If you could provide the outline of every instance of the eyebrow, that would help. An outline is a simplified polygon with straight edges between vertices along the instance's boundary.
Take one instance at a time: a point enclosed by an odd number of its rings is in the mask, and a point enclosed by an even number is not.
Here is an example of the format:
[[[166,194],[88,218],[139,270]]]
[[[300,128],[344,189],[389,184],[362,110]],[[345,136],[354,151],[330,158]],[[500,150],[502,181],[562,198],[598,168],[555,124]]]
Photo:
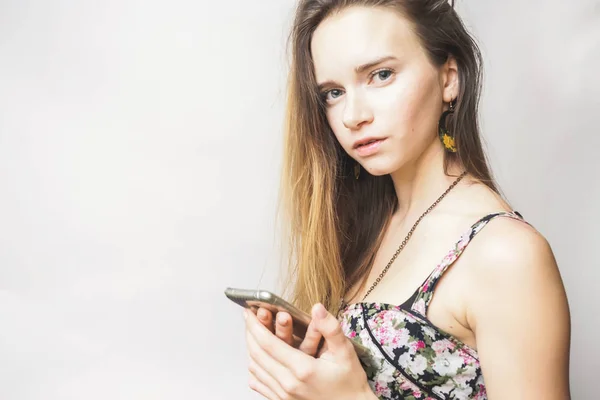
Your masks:
[[[394,56],[384,56],[367,63],[361,65],[354,68],[354,72],[358,75],[363,73],[368,70],[378,65],[387,61],[394,60],[398,59]],[[329,80],[318,85],[318,90],[320,91],[329,86],[334,86],[337,84],[333,81]]]

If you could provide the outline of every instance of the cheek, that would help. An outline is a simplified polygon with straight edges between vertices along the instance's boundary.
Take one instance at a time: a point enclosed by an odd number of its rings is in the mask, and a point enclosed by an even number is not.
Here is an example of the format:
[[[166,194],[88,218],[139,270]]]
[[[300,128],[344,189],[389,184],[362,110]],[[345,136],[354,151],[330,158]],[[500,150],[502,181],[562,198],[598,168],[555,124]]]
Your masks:
[[[400,86],[385,96],[380,96],[377,101],[377,109],[375,115],[387,131],[401,138],[405,137],[409,140],[421,141],[419,139],[427,140],[435,129],[437,123],[435,119],[436,110],[441,102],[441,97],[434,81],[430,77],[418,76],[407,81],[414,83]]]

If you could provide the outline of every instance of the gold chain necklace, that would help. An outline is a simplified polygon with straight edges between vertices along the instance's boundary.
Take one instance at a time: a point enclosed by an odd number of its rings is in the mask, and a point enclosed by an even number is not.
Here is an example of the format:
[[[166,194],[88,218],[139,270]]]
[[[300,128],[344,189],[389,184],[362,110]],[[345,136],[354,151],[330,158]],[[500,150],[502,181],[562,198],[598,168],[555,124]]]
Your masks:
[[[375,288],[380,282],[390,268],[392,264],[404,248],[411,237],[414,231],[423,218],[436,206],[437,206],[444,197],[463,179],[467,172],[465,171],[459,176],[437,200],[419,217],[410,230],[405,238],[397,249],[393,256],[368,290],[362,298],[361,302],[363,302],[366,298]],[[340,312],[347,305],[342,297],[340,308]]]

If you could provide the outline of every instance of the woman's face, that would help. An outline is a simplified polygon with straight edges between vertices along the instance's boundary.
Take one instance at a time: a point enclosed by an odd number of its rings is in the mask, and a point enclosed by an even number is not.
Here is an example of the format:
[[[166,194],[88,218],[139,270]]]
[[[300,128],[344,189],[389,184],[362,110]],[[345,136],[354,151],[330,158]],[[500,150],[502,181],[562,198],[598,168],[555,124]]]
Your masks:
[[[325,19],[314,32],[311,48],[319,90],[326,103],[328,121],[337,139],[346,152],[373,175],[389,174],[418,159],[437,139],[437,124],[443,109],[443,101],[449,102],[458,89],[452,81],[453,72],[445,66],[438,68],[431,63],[413,31],[410,23],[397,12],[382,8],[350,7]],[[371,140],[377,140],[369,144],[364,143]]]

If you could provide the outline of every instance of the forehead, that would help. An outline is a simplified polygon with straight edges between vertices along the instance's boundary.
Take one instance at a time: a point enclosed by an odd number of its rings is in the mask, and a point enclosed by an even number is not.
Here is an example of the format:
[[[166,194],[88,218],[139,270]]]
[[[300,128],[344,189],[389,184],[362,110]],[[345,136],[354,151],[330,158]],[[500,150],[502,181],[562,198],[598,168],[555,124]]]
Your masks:
[[[377,7],[350,7],[326,18],[316,29],[313,35],[311,46],[312,55],[318,80],[330,79],[344,71],[349,72],[358,66],[383,56],[393,55],[400,59],[413,56],[422,50],[417,37],[413,32],[411,23],[398,12],[389,8]]]

